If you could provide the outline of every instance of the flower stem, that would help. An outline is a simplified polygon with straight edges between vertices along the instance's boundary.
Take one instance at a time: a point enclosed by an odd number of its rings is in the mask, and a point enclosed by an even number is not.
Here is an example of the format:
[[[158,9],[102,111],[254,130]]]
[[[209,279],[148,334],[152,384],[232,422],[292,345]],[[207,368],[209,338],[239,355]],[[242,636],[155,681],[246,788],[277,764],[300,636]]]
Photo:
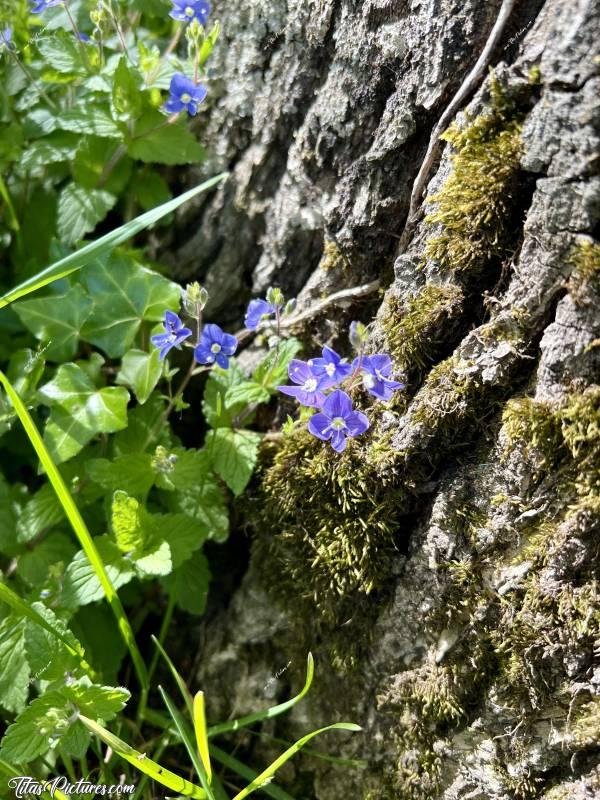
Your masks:
[[[54,111],[58,111],[58,106],[38,83],[31,72],[13,51],[9,50],[16,63],[31,83]]]

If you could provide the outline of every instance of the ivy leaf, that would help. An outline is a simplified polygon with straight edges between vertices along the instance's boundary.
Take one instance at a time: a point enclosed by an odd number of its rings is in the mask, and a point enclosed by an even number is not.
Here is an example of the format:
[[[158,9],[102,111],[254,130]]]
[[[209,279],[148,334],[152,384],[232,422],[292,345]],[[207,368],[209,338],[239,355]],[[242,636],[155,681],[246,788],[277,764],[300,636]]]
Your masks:
[[[95,190],[87,189],[74,183],[69,183],[61,193],[58,204],[57,232],[61,241],[66,244],[73,244],[81,239],[88,233],[94,230],[98,223],[103,220],[108,212],[116,203],[117,197],[103,190]]]
[[[63,130],[70,131],[80,134],[88,134],[106,138],[123,139],[123,133],[121,127],[113,120],[107,107],[100,106],[94,103],[88,105],[84,108],[75,108],[62,112],[59,116],[54,118],[54,127]],[[50,123],[46,122],[45,128],[50,127]]]
[[[0,621],[0,703],[7,711],[19,713],[24,707],[27,700],[30,674],[30,670],[25,651],[25,619],[14,614],[10,614]]]
[[[145,498],[155,480],[155,474],[151,467],[152,456],[146,453],[131,453],[111,460],[105,459],[93,459],[86,462],[85,469],[89,478],[103,488],[109,491],[121,490],[129,495]]]
[[[81,72],[84,68],[81,52],[76,40],[72,33],[63,30],[59,30],[49,36],[44,36],[37,40],[37,45],[41,55],[45,63],[60,73],[67,74],[71,74]]]
[[[44,436],[53,457],[60,463],[74,455],[97,433],[112,433],[127,427],[127,406],[129,398],[128,392],[123,387],[108,387],[97,389],[88,374],[75,363],[60,365],[52,381],[39,388],[40,400],[51,407],[51,415],[47,423]]]
[[[253,381],[245,381],[231,387],[226,391],[224,401],[226,410],[230,410],[240,405],[249,405],[269,402],[270,394],[268,390],[260,384]]]
[[[77,350],[81,328],[90,315],[93,305],[92,301],[81,286],[77,285],[64,294],[17,302],[13,308],[24,325],[45,347],[44,352],[49,359],[56,361],[67,361],[74,357]]]
[[[191,133],[184,120],[168,124],[160,112],[152,110],[142,115],[136,124],[133,136],[128,146],[129,155],[133,158],[146,163],[174,165],[197,163],[206,158],[204,149]]]
[[[193,556],[180,566],[168,577],[163,581],[166,588],[174,597],[178,606],[189,613],[199,615],[203,613],[205,609],[211,575],[207,559],[202,552],[196,552]]]
[[[298,353],[302,349],[302,345],[297,339],[291,338],[280,343],[279,346],[270,351],[254,371],[252,377],[255,382],[273,391],[281,384],[286,382],[288,377],[288,366],[290,362]]]
[[[121,357],[130,348],[143,320],[155,322],[162,320],[166,309],[177,311],[180,303],[180,289],[178,285],[143,267],[130,258],[115,255],[103,263],[97,263],[87,268],[82,276],[88,290],[95,302],[94,311],[82,330],[82,338],[99,347],[111,358]]]
[[[209,432],[207,438],[207,445],[214,471],[223,479],[236,496],[244,490],[250,479],[257,459],[259,442],[261,438],[258,433],[247,430],[236,430],[229,428],[220,428]]]
[[[16,572],[21,579],[34,588],[39,588],[44,582],[48,574],[49,567],[61,562],[66,566],[70,562],[77,551],[77,547],[69,536],[60,532],[55,532],[47,536],[32,549],[25,552],[19,557]]]
[[[62,605],[66,608],[75,608],[104,598],[104,592],[93,568],[84,552],[80,549],[69,564],[65,572],[62,596]],[[117,589],[129,582],[135,577],[135,572],[132,562],[124,557],[116,543],[105,534],[94,539],[95,544],[103,561],[112,584]]]
[[[55,636],[31,620],[26,620],[25,631],[25,642],[27,658],[33,679],[55,680],[64,679],[65,672],[74,672],[78,666],[78,659],[66,649],[63,643]],[[81,650],[81,646],[67,627],[54,613],[41,602],[34,602],[31,607],[42,616],[55,628],[65,635],[75,649]]]
[[[121,368],[116,379],[116,383],[131,388],[136,398],[141,405],[145,404],[156,386],[162,374],[162,363],[159,359],[159,350],[155,349],[150,353],[134,349],[129,351],[123,356]]]

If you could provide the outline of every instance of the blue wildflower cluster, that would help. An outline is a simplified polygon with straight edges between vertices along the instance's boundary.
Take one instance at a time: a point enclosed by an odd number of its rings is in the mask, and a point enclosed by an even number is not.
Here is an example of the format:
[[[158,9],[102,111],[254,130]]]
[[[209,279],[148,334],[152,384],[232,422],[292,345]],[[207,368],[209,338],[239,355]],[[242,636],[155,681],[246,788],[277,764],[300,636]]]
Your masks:
[[[211,323],[202,326],[202,314],[208,298],[207,292],[196,283],[187,286],[184,296],[184,306],[188,314],[195,320],[198,333],[194,343],[187,342],[193,335],[193,331],[184,325],[183,321],[174,311],[166,310],[163,325],[166,332],[157,334],[151,337],[152,344],[159,349],[159,360],[164,360],[169,352],[174,348],[180,349],[182,345],[191,346],[194,352],[194,361],[201,365],[210,366],[216,364],[225,370],[229,368],[229,359],[235,354],[238,344],[236,337],[223,331],[218,325]]]

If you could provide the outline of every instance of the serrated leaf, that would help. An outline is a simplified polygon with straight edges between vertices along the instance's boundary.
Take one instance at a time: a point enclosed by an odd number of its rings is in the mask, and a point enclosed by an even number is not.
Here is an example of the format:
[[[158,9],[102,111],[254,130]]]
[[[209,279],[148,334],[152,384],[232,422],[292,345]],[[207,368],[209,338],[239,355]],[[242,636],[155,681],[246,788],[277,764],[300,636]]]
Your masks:
[[[104,219],[106,215],[116,203],[117,197],[103,190],[95,190],[87,189],[71,182],[60,194],[58,205],[57,232],[62,242],[72,244],[84,238],[86,234],[94,230],[98,223]]]
[[[144,555],[138,556],[135,560],[136,571],[141,578],[152,576],[165,576],[171,574],[173,567],[170,547],[167,542],[162,541],[155,550]]]
[[[111,358],[121,357],[131,346],[143,320],[155,322],[163,319],[166,309],[177,311],[180,303],[180,289],[178,285],[122,256],[115,256],[103,263],[96,264],[88,268],[83,277],[86,287],[95,301],[95,307],[82,332],[82,337],[103,350]]]
[[[205,156],[205,150],[190,131],[185,120],[169,123],[161,113],[156,111],[148,111],[137,121],[133,137],[128,146],[128,151],[130,156],[143,162],[173,165],[179,165],[197,163],[203,160]]]
[[[26,171],[44,169],[50,164],[72,161],[75,156],[79,142],[79,137],[69,132],[58,131],[34,142],[23,152],[19,167]]]
[[[17,534],[19,542],[26,542],[36,537],[42,530],[52,527],[64,519],[64,513],[55,493],[50,485],[46,484],[25,504],[17,524]]]
[[[78,667],[80,659],[68,651],[63,642],[47,630],[31,620],[27,618],[25,628],[25,641],[26,653],[31,672],[32,680],[51,680],[64,679],[65,672],[72,672]],[[61,632],[75,650],[82,652],[81,646],[66,625],[48,608],[42,602],[34,602],[31,607],[46,620],[48,624]]]
[[[109,491],[121,490],[129,495],[133,495],[137,497],[145,497],[154,483],[155,475],[151,467],[151,455],[146,453],[132,453],[123,456],[119,456],[113,460],[103,459],[92,459],[86,462],[85,467],[88,477],[103,488]]]
[[[130,692],[122,687],[113,687],[81,684],[68,685],[61,689],[61,693],[76,706],[79,712],[95,719],[101,719],[107,722],[113,719],[125,706],[130,698]]]
[[[117,150],[121,145],[116,141],[95,136],[86,136],[81,139],[73,161],[73,176],[78,184],[88,190],[99,188],[99,183],[102,179],[101,188],[114,195],[118,196],[124,191],[130,178],[132,170],[132,161],[128,158],[122,156],[116,161]],[[109,172],[106,168],[107,164],[114,164]]]
[[[141,113],[143,104],[140,88],[142,82],[142,78],[138,71],[129,66],[126,56],[121,56],[113,77],[112,100],[113,109],[119,115],[124,115],[126,119],[133,119],[138,117]]]
[[[156,470],[156,485],[160,488],[170,491],[178,491],[193,487],[201,483],[211,475],[211,466],[207,451],[181,448],[174,448],[169,451],[169,471]]]
[[[202,552],[197,551],[194,555],[173,571],[171,575],[163,579],[164,585],[175,599],[179,607],[183,610],[196,615],[202,614],[205,610],[211,575],[207,559]]]
[[[76,285],[65,294],[57,296],[51,296],[19,302],[13,308],[23,323],[45,347],[44,351],[47,358],[56,361],[67,361],[76,355],[81,328],[90,315],[93,305],[92,301],[81,286]]]
[[[30,675],[30,669],[26,658],[25,645],[25,619],[12,613],[0,621],[0,705],[10,712],[19,713],[25,706],[27,699]]]
[[[62,112],[54,121],[55,127],[60,129],[82,134],[88,134],[106,138],[123,139],[123,131],[112,118],[108,109],[96,104],[90,104],[84,108],[75,108]]]
[[[114,453],[118,456],[140,453],[146,450],[150,447],[153,452],[158,445],[169,447],[171,440],[170,426],[161,425],[161,419],[166,407],[166,402],[156,391],[144,406],[137,406],[129,414],[127,428],[116,435],[114,439]]]
[[[37,46],[43,58],[45,63],[60,73],[72,74],[83,71],[84,67],[81,51],[79,47],[76,39],[71,33],[64,30],[59,30],[49,35],[43,36],[37,40]]]
[[[298,353],[302,349],[302,345],[297,339],[291,338],[280,343],[278,347],[270,351],[254,371],[252,377],[255,382],[267,388],[274,389],[279,385],[286,382],[288,375],[288,366],[290,362]]]
[[[116,379],[116,383],[131,388],[136,398],[141,405],[145,404],[159,381],[162,374],[162,363],[159,359],[159,350],[155,349],[150,353],[134,349],[127,352],[123,357],[121,367]]]
[[[223,543],[229,535],[229,513],[224,491],[213,474],[206,476],[195,485],[175,493],[169,498],[171,510],[181,512],[199,523],[200,529],[206,537]]]
[[[84,552],[80,549],[66,569],[62,596],[62,605],[66,608],[74,608],[94,602],[103,598],[104,592],[96,573]],[[108,536],[104,535],[94,539],[94,543],[103,562],[109,578],[116,590],[126,584],[135,577],[135,570],[132,562],[124,556],[116,544]]]
[[[130,190],[142,209],[147,210],[161,203],[168,201],[172,195],[168,184],[161,175],[146,168],[142,170],[137,170],[132,179],[130,185]]]
[[[236,430],[229,428],[219,428],[208,433],[206,447],[210,455],[212,464],[215,471],[226,483],[235,495],[239,495],[246,487],[251,477],[258,455],[258,448],[261,438],[258,433],[247,430]]]
[[[127,651],[127,647],[122,637],[114,635],[114,618],[106,604],[92,604],[80,608],[70,622],[71,628],[85,649],[88,659],[101,674],[104,680],[110,682],[115,681],[123,660]]]
[[[212,428],[231,427],[236,414],[242,411],[244,406],[243,402],[225,409],[225,397],[227,392],[236,385],[245,381],[246,379],[242,371],[235,361],[231,361],[228,370],[224,370],[217,366],[213,367],[206,382],[202,404],[202,409],[207,421]]]
[[[177,567],[189,559],[195,551],[202,547],[207,538],[207,532],[197,520],[183,514],[154,515],[159,530],[163,532],[164,537],[170,548],[173,567]]]
[[[59,532],[55,532],[48,535],[31,550],[26,551],[19,557],[16,572],[19,577],[31,586],[37,588],[43,584],[48,574],[49,567],[61,562],[66,566],[72,559],[77,551],[77,547],[69,536]]]
[[[230,410],[240,405],[248,406],[248,405],[264,403],[268,402],[270,398],[270,393],[265,387],[253,381],[244,381],[231,387],[226,391],[224,401],[226,410]]]

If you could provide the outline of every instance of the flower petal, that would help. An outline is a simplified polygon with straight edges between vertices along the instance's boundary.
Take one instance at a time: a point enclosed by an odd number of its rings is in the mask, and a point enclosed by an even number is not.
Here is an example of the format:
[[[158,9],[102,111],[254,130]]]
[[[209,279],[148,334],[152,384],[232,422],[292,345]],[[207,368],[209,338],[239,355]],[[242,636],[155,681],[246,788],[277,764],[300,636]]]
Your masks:
[[[383,377],[387,377],[392,373],[393,365],[390,356],[386,354],[376,354],[368,356],[371,367],[379,372]]]
[[[184,94],[187,93],[192,96],[195,88],[194,82],[182,73],[176,73],[172,78],[170,84],[170,92],[179,98]]]
[[[370,423],[366,415],[361,412],[355,411],[346,417],[346,423],[348,430],[348,435],[355,437],[365,432],[370,427]]]
[[[194,350],[194,357],[197,362],[203,364],[213,364],[215,361],[215,355],[211,351],[209,347],[205,347],[202,343],[196,346]]]
[[[260,299],[254,299],[249,303],[245,318],[245,326],[251,330],[255,330],[258,326],[263,316],[274,313],[274,309],[266,300]]]
[[[304,384],[306,380],[316,377],[313,373],[311,368],[307,363],[297,359],[292,359],[288,367],[288,374],[290,379],[295,383],[300,384]]]
[[[222,369],[227,370],[229,367],[229,359],[222,351],[216,354],[216,362]]]
[[[352,402],[349,396],[343,391],[338,389],[333,392],[326,398],[323,410],[330,418],[341,417],[344,419],[353,411],[352,406]]]
[[[237,338],[233,334],[224,333],[221,345],[223,353],[228,356],[233,355],[236,351],[238,344]]]
[[[346,438],[345,433],[341,430],[335,430],[331,438],[331,445],[334,450],[339,453],[344,451],[346,447]]]
[[[330,426],[331,420],[323,413],[316,413],[308,420],[308,429],[311,434],[324,441],[330,440],[333,431]]]

